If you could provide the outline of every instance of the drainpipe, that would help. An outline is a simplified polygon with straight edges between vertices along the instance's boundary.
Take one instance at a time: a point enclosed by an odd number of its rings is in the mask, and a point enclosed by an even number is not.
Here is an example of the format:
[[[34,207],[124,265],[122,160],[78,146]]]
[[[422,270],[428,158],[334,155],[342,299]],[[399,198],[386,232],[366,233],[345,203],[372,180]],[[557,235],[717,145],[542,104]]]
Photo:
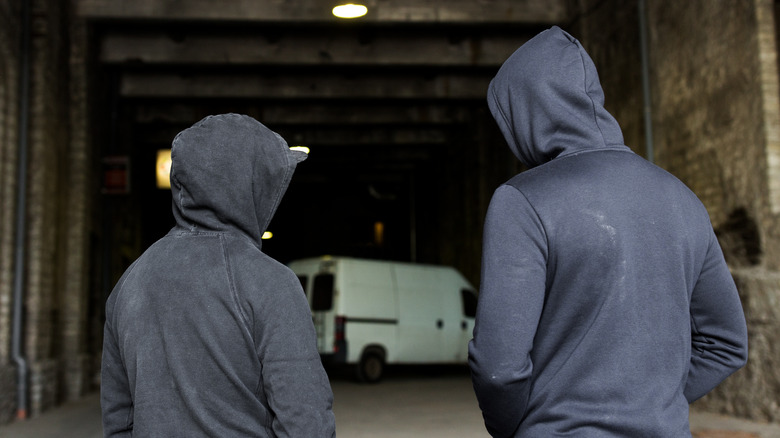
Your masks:
[[[644,121],[645,133],[646,155],[647,159],[652,163],[654,162],[653,138],[652,115],[652,106],[649,79],[649,72],[648,49],[647,37],[648,33],[647,28],[646,5],[646,0],[638,0],[638,7],[640,35],[641,72],[644,104]]]
[[[409,185],[410,201],[409,205],[410,211],[410,260],[413,264],[417,262],[416,255],[417,257],[417,241],[416,204],[415,181],[415,177],[412,171],[409,178]]]
[[[24,308],[25,295],[24,290],[26,218],[27,167],[29,90],[31,28],[30,23],[30,6],[28,1],[22,1],[21,48],[20,52],[19,111],[18,158],[18,171],[15,245],[15,264],[13,298],[12,353],[12,358],[17,367],[17,419],[23,419],[27,418],[27,385],[28,365],[22,351]]]

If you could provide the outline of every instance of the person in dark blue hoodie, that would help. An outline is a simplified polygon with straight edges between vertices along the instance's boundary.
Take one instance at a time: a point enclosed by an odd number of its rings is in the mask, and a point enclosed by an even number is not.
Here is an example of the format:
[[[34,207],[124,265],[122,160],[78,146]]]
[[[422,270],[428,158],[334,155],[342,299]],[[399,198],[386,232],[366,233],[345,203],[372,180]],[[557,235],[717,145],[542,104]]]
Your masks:
[[[261,251],[261,238],[290,182],[296,166],[307,155],[290,149],[282,137],[247,115],[227,114],[207,117],[175,136],[172,147],[171,189],[176,225],[128,268],[107,299],[101,389],[103,429],[105,437],[257,437],[334,437],[335,431],[331,388],[319,356],[311,314],[299,280],[293,272]]]
[[[473,384],[488,432],[494,437],[691,437],[688,404],[703,396],[747,361],[747,330],[740,299],[704,206],[680,180],[633,153],[624,143],[620,126],[604,107],[604,97],[594,63],[577,40],[556,26],[530,39],[505,62],[489,86],[487,103],[513,153],[529,168],[496,189],[485,220],[481,284],[475,329],[468,351]]]

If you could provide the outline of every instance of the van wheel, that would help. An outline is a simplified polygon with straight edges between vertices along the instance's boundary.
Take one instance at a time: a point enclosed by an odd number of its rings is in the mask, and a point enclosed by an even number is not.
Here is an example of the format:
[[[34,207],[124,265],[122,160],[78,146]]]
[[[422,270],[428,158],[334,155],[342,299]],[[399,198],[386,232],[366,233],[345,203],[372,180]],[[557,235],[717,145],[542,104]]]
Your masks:
[[[375,352],[367,352],[362,355],[360,362],[357,365],[356,373],[359,381],[369,383],[375,383],[381,380],[383,375],[385,366],[384,361],[381,355]]]

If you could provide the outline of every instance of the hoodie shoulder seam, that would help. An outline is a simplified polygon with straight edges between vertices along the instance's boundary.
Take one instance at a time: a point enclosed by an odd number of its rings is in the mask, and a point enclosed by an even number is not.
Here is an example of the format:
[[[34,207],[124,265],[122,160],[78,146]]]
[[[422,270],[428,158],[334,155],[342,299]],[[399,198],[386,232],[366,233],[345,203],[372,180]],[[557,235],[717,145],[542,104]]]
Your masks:
[[[225,234],[221,233],[219,234],[220,244],[222,249],[229,291],[236,307],[240,315],[245,328],[250,335],[252,332],[249,323],[249,319],[240,303],[239,296],[235,281],[228,251],[228,247]]]
[[[107,304],[111,303],[111,314],[112,320],[111,322],[112,326],[115,322],[116,314],[116,304],[119,299],[119,295],[124,295],[124,286],[128,278],[132,273],[135,269],[137,265],[137,260],[130,265],[118,284],[115,286],[115,290],[116,294],[113,298],[113,303],[111,297],[109,297]]]
[[[504,186],[510,187],[516,191],[525,201],[533,212],[540,225],[544,238],[546,246],[545,251],[545,260],[547,263],[549,256],[549,250],[551,243],[549,239],[549,235],[546,229],[545,224],[541,216],[538,211],[534,205],[522,190],[522,189],[510,183],[505,183]]]

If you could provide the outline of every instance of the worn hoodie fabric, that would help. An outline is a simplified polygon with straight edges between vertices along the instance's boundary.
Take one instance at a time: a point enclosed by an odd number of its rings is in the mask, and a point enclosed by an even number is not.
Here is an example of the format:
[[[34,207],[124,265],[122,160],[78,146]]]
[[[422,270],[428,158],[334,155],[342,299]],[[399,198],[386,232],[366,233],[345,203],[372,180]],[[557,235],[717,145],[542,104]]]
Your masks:
[[[261,238],[287,188],[297,163],[306,155],[291,150],[280,136],[248,116],[230,114],[207,117],[179,134],[173,141],[171,179],[175,227],[146,251],[121,277],[106,305],[101,397],[104,433],[108,437],[335,437],[331,389],[316,348],[316,339],[309,309],[298,278],[287,268],[261,252]]]
[[[482,276],[476,323],[469,351],[474,388],[489,432],[495,437],[690,437],[688,406],[745,363],[747,355],[746,325],[739,298],[703,204],[676,178],[627,149],[617,122],[603,107],[604,97],[593,62],[576,39],[555,26],[528,41],[505,62],[490,85],[487,97],[490,109],[514,154],[529,168],[496,189],[485,221]]]

